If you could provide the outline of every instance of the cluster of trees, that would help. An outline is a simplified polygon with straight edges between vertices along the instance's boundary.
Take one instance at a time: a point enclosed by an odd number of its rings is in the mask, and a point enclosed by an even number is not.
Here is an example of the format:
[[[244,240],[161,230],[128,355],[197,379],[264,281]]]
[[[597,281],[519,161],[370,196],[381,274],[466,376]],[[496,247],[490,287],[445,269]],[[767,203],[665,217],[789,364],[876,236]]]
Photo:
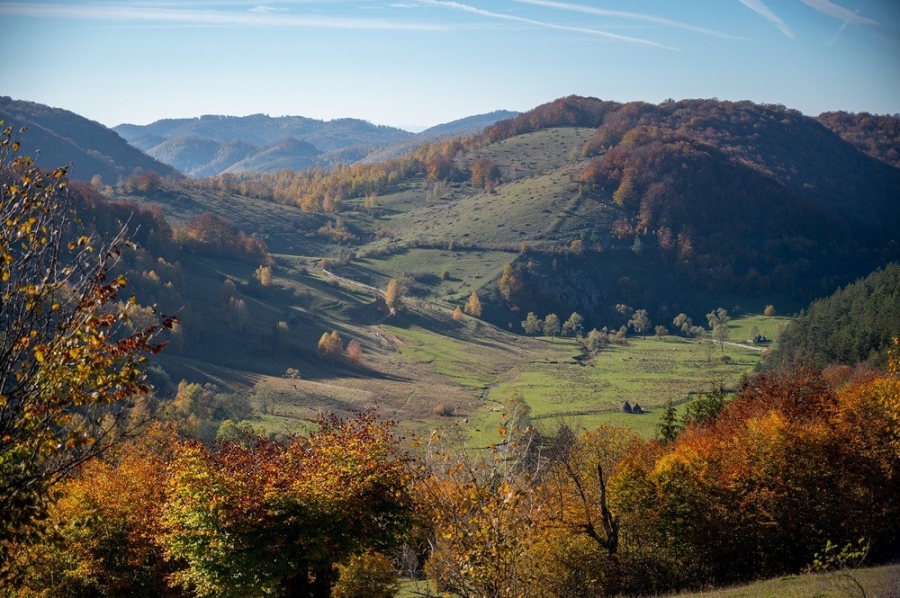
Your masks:
[[[535,335],[541,332],[546,336],[554,337],[560,334],[581,337],[584,327],[584,318],[575,311],[564,323],[560,323],[559,317],[552,312],[542,319],[537,317],[534,312],[529,312],[526,317],[520,324],[527,335]]]
[[[346,421],[326,417],[309,436],[272,439],[244,435],[209,448],[191,440],[172,441],[173,430],[155,426],[59,484],[37,541],[6,541],[3,569],[14,595],[71,594],[155,596],[391,596],[399,572],[427,579],[441,595],[546,597],[656,593],[730,583],[801,570],[828,544],[843,546],[863,538],[873,559],[896,555],[900,516],[900,377],[896,360],[888,371],[800,368],[758,375],[747,382],[727,404],[722,389],[713,389],[683,425],[662,429],[659,440],[644,440],[623,429],[605,426],[578,434],[566,427],[541,435],[533,429],[527,402],[511,395],[500,431],[505,440],[492,452],[464,450],[438,433],[401,440],[390,425],[365,414]],[[363,593],[364,586],[382,593]]]
[[[823,367],[831,363],[852,364],[869,361],[883,366],[892,340],[900,335],[900,264],[893,263],[839,290],[829,297],[814,302],[797,318],[791,321],[780,336],[778,344],[768,361],[772,366],[798,359],[809,360]]]
[[[380,562],[377,555],[394,550],[411,527],[413,515],[408,459],[387,425],[377,422],[369,415],[345,421],[328,418],[320,421],[317,431],[307,436],[275,440],[249,436],[220,444],[214,452],[193,440],[173,440],[174,430],[153,425],[139,439],[121,445],[104,459],[94,461],[57,489],[60,498],[50,507],[41,541],[5,545],[9,559],[2,562],[3,572],[14,585],[14,595],[59,595],[200,596],[256,596],[271,595],[329,597],[337,581],[345,595],[353,595],[353,559]],[[351,572],[337,579],[338,562]],[[373,567],[357,566],[356,570],[369,571]]]
[[[483,139],[473,138],[456,138],[419,147],[410,155],[377,163],[339,164],[330,169],[316,167],[301,171],[283,169],[275,172],[232,174],[227,173],[214,177],[179,183],[199,186],[224,194],[233,193],[299,207],[303,211],[336,213],[341,211],[343,201],[354,198],[364,198],[363,207],[370,210],[378,206],[374,198],[414,177],[424,177],[433,181],[470,181],[474,186],[489,189],[499,183],[500,175],[496,164],[486,158],[475,159],[467,173],[459,159],[469,151],[485,143]]]
[[[211,213],[206,212],[191,219],[182,226],[175,227],[173,231],[173,242],[198,252],[213,255],[244,259],[253,263],[259,263],[265,260],[268,255],[268,250],[264,242],[254,235],[248,235],[242,231],[237,230],[232,223],[221,217]]]

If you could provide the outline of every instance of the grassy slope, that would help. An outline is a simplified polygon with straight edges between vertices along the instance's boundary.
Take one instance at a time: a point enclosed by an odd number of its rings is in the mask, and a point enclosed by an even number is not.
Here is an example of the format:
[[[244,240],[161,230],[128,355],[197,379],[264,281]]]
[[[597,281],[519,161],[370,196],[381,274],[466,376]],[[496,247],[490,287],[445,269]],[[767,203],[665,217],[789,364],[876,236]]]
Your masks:
[[[724,589],[702,592],[677,594],[678,598],[850,598],[863,596],[858,587],[847,577],[838,573],[787,576]],[[868,598],[895,598],[900,595],[900,565],[885,566],[860,569],[852,572],[853,576],[863,587]],[[423,582],[404,581],[398,594],[398,598],[426,597],[436,595],[429,593],[427,584]]]
[[[468,188],[447,186],[440,200],[425,201],[428,186],[423,180],[418,191],[419,202],[408,204],[410,189],[380,198],[386,212],[379,224],[391,232],[397,240],[408,243],[414,241],[442,244],[452,240],[459,244],[498,249],[517,250],[523,241],[538,245],[557,240],[569,241],[592,229],[617,211],[594,201],[582,200],[578,195],[578,178],[585,162],[579,150],[591,133],[591,129],[568,128],[546,130],[515,137],[472,153],[467,159],[471,161],[484,154],[500,166],[504,183],[491,192],[481,192]]]
[[[790,576],[757,582],[752,584],[707,592],[678,594],[679,598],[846,598],[864,596],[856,585],[847,575],[837,573],[813,574]],[[853,577],[862,585],[868,598],[884,598],[900,596],[900,565],[885,566],[862,569],[852,572]]]

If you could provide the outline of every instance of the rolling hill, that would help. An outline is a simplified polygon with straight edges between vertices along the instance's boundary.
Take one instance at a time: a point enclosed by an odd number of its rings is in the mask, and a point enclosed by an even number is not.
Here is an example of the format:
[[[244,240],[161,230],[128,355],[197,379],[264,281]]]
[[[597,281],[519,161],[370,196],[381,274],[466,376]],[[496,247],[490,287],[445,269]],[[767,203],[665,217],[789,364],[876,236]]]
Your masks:
[[[115,184],[136,172],[153,171],[163,176],[180,176],[179,172],[173,167],[151,158],[127,143],[117,134],[99,123],[84,118],[72,112],[31,102],[14,100],[8,97],[0,97],[0,120],[16,129],[26,127],[25,131],[17,136],[21,143],[36,157],[39,151],[39,165],[49,169],[70,164],[69,175],[75,179],[89,181],[95,175],[100,175],[107,184]]]
[[[150,155],[193,176],[208,176],[228,172],[266,172],[286,168],[301,170],[316,165],[327,167],[359,161],[378,161],[407,154],[420,145],[449,136],[473,132],[517,114],[509,111],[495,111],[442,124],[417,134],[391,127],[374,125],[365,121],[347,118],[325,121],[296,116],[271,117],[260,114],[241,117],[210,115],[187,119],[165,119],[146,125],[123,124],[113,128],[133,145]],[[301,150],[297,143],[307,144]]]

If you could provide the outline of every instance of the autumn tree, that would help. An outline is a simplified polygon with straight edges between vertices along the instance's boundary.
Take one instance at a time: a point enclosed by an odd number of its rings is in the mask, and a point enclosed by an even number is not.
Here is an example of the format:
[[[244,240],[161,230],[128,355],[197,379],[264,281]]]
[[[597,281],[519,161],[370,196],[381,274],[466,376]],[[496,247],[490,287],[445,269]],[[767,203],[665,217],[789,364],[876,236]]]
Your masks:
[[[402,297],[403,293],[402,287],[397,279],[391,278],[386,287],[384,299],[389,308],[394,309],[399,306],[399,303]]]
[[[609,336],[605,329],[602,331],[595,329],[591,330],[582,342],[586,350],[592,353],[596,353],[604,345],[610,344]]]
[[[558,316],[551,313],[546,316],[542,325],[542,329],[545,336],[554,337],[560,333],[561,328]]]
[[[521,324],[526,334],[530,335],[534,335],[541,331],[544,323],[533,312],[529,312],[525,320],[522,321]]]
[[[357,555],[351,556],[347,562],[338,565],[338,578],[332,593],[332,598],[395,598],[399,589],[399,579],[390,560],[383,554],[376,552],[370,551]]]
[[[562,334],[570,334],[573,336],[579,336],[583,333],[584,318],[576,312],[573,312],[563,325],[562,330]]]
[[[461,321],[463,319],[463,315],[464,315],[463,311],[458,305],[454,310],[452,314],[452,319],[457,322]]]
[[[644,334],[650,329],[651,323],[648,311],[644,309],[640,309],[635,311],[628,324],[636,333]]]
[[[705,315],[706,316],[710,330],[714,330],[716,325],[722,325],[727,323],[730,319],[728,312],[723,308],[720,307]]]
[[[682,334],[686,336],[690,336],[693,325],[693,321],[690,317],[683,313],[679,313],[673,320],[673,325],[682,332]]]
[[[472,186],[491,190],[500,182],[500,172],[498,167],[494,161],[489,158],[482,156],[475,160],[471,167],[470,181]]]
[[[148,390],[143,370],[146,357],[162,348],[153,342],[161,328],[157,325],[130,333],[127,329],[128,314],[119,296],[127,282],[123,276],[112,278],[110,272],[127,243],[123,232],[105,244],[82,229],[67,195],[66,171],[61,168],[45,176],[29,157],[18,156],[19,144],[12,139],[12,128],[7,128],[0,138],[0,378],[0,568],[6,557],[5,542],[30,534],[32,523],[46,511],[54,485],[79,465],[108,449],[127,433],[128,400]],[[172,320],[163,320],[163,326],[171,326]]]
[[[336,330],[330,333],[324,332],[318,343],[318,351],[320,356],[332,362],[340,358],[343,353],[343,342]]]
[[[724,345],[728,340],[730,336],[730,329],[726,323],[718,323],[713,327],[712,334],[713,339],[719,343],[722,350],[724,353]]]
[[[528,296],[528,291],[526,283],[525,274],[521,269],[510,264],[506,264],[503,268],[498,284],[498,288],[502,296],[512,310],[517,310]]]
[[[504,455],[495,452],[485,455],[472,454],[464,449],[449,449],[441,436],[435,434],[421,440],[421,478],[416,487],[417,509],[429,527],[428,550],[425,570],[439,591],[464,598],[535,596],[539,585],[536,546],[540,540],[537,524],[538,507],[529,478],[527,463],[520,450]],[[509,429],[501,429],[501,435],[507,437]]]
[[[528,437],[532,432],[531,408],[522,394],[518,391],[512,391],[507,397],[503,404],[506,426],[505,432],[515,441],[526,441]]]
[[[347,345],[346,350],[346,356],[347,360],[357,365],[362,359],[363,352],[361,343],[356,339],[351,339]]]
[[[180,563],[166,559],[159,539],[168,465],[174,454],[173,436],[177,433],[171,426],[151,424],[140,435],[113,448],[100,458],[89,461],[75,474],[58,485],[56,499],[41,524],[41,533],[38,541],[13,545],[14,595],[29,596],[133,596],[139,598],[172,597],[179,595],[168,587],[167,577],[179,567]]]
[[[633,208],[639,200],[639,196],[635,188],[633,170],[627,169],[617,189],[613,194],[613,200],[615,204],[625,208]]]
[[[254,279],[260,286],[266,287],[270,286],[272,282],[272,269],[268,266],[260,265],[254,272]]]
[[[469,315],[476,318],[480,317],[482,313],[482,306],[480,300],[476,291],[473,291],[470,295],[468,300],[465,306],[464,311]]]
[[[610,490],[610,482],[616,474],[619,464],[631,445],[640,441],[624,429],[604,426],[579,436],[563,425],[548,447],[548,462],[542,485],[538,490],[539,501],[543,506],[544,527],[550,535],[548,553],[543,559],[556,561],[562,570],[557,586],[546,595],[614,595],[618,593],[621,562],[620,547],[623,537],[618,510]],[[547,583],[555,582],[552,577]]]

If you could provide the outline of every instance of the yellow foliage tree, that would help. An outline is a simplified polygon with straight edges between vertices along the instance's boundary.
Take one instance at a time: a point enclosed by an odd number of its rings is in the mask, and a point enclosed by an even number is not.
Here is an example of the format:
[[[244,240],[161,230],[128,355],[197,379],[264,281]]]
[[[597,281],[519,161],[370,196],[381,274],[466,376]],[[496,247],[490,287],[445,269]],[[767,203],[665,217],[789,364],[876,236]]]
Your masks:
[[[121,438],[127,427],[127,400],[147,390],[142,367],[148,355],[163,348],[153,340],[162,327],[172,327],[173,318],[136,331],[128,331],[128,305],[118,299],[127,282],[122,275],[111,280],[110,272],[126,242],[123,231],[105,245],[91,235],[82,235],[80,225],[68,198],[65,168],[44,175],[28,157],[18,156],[19,146],[8,127],[0,136],[0,346],[0,569],[4,560],[3,542],[30,534],[32,522],[44,512],[51,498],[52,486],[79,465],[104,451]]]
[[[482,312],[482,306],[479,298],[477,292],[473,291],[470,295],[465,307],[465,312],[469,315],[477,318],[481,316]]]
[[[339,335],[335,330],[330,333],[323,333],[318,343],[318,349],[320,356],[333,362],[335,360],[341,357],[343,350],[343,342]]]

